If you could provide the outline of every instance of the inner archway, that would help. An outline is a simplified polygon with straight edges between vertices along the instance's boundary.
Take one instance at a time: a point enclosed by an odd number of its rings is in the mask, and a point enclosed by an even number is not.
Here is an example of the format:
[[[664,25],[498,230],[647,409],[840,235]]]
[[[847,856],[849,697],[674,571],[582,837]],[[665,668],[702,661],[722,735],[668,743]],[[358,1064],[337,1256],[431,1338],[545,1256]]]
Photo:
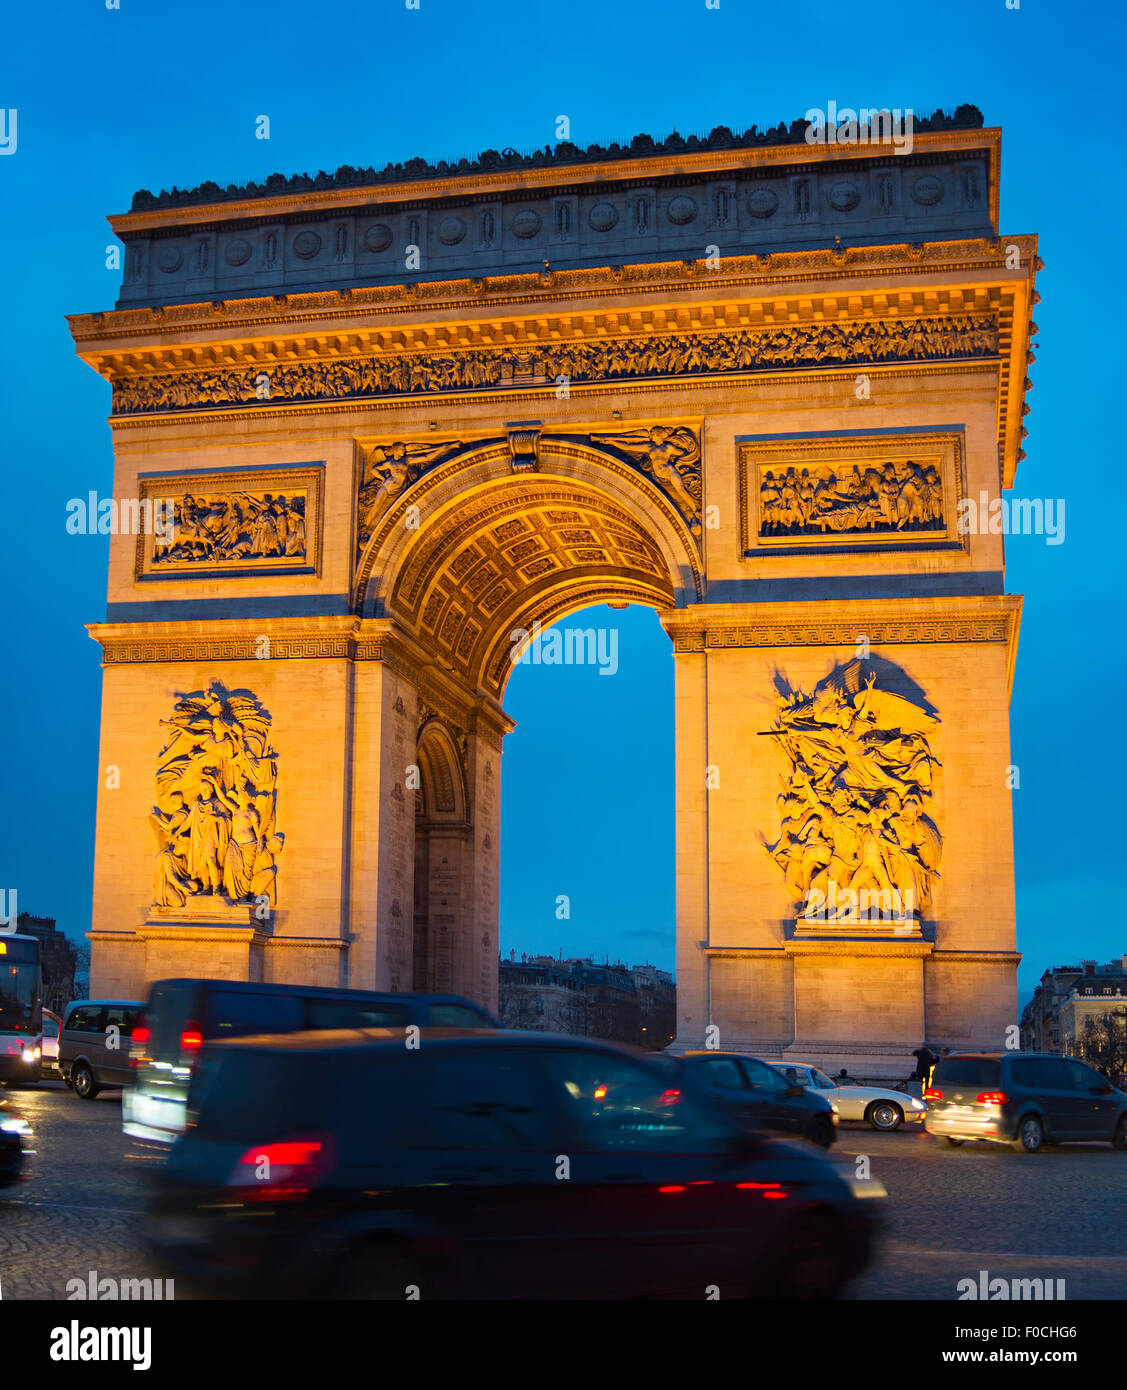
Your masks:
[[[543,462],[538,469],[515,471],[509,461],[491,455],[425,474],[398,498],[372,534],[358,607],[401,645],[392,706],[402,713],[412,699],[416,715],[415,757],[407,785],[415,790],[410,881],[391,899],[388,941],[396,940],[390,977],[413,989],[466,994],[496,1004],[501,855],[500,784],[502,739],[514,721],[503,705],[512,675],[526,664],[581,666],[616,675],[620,629],[646,610],[663,614],[699,598],[700,560],[690,529],[664,493],[642,474],[589,456]],[[653,622],[649,657],[660,665],[670,643]],[[557,755],[567,759],[566,703],[560,701]],[[629,952],[623,940],[592,946],[591,954]],[[667,766],[662,798],[673,823],[673,789]],[[653,698],[658,682],[641,682],[634,703]],[[388,820],[387,858],[397,859],[395,822]],[[542,797],[528,820],[551,814]],[[659,915],[671,918],[672,870],[666,903]],[[672,681],[670,673],[666,720],[672,725]],[[598,621],[590,622],[592,605],[600,605]]]

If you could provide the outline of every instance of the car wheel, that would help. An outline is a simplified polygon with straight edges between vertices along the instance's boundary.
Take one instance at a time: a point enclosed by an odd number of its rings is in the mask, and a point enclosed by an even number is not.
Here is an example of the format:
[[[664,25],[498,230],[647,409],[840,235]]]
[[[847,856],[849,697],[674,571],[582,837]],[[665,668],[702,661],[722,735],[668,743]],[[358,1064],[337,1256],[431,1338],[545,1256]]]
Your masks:
[[[834,1127],[831,1119],[821,1115],[812,1122],[807,1133],[807,1138],[812,1142],[826,1149],[831,1147],[835,1139]]]
[[[799,1222],[787,1235],[778,1265],[776,1289],[772,1297],[788,1300],[825,1300],[836,1296],[847,1279],[841,1252],[842,1236],[837,1224],[831,1217],[812,1215]]]
[[[1120,1150],[1127,1150],[1127,1112],[1120,1118],[1111,1142],[1114,1148]]]
[[[78,1097],[85,1100],[93,1100],[98,1094],[100,1089],[95,1081],[92,1071],[86,1063],[80,1063],[71,1069],[71,1088]]]
[[[1014,1147],[1018,1152],[1031,1153],[1037,1152],[1043,1147],[1045,1140],[1045,1132],[1043,1123],[1037,1115],[1026,1115],[1019,1123],[1017,1137],[1014,1142]]]
[[[902,1124],[904,1116],[903,1110],[894,1102],[886,1101],[876,1101],[869,1106],[865,1113],[865,1119],[874,1129],[885,1131],[892,1131],[896,1129]]]
[[[945,1136],[947,1144],[953,1147],[961,1146],[965,1141],[962,1139],[949,1136]]]

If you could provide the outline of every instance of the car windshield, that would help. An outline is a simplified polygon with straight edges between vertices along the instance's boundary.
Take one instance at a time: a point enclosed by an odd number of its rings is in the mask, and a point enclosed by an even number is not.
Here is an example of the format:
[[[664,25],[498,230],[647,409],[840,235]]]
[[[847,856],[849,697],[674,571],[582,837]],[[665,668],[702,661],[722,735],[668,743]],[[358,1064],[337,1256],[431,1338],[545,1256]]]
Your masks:
[[[820,1088],[827,1089],[832,1089],[836,1088],[836,1083],[824,1073],[817,1069],[811,1069],[810,1074],[815,1085]]]

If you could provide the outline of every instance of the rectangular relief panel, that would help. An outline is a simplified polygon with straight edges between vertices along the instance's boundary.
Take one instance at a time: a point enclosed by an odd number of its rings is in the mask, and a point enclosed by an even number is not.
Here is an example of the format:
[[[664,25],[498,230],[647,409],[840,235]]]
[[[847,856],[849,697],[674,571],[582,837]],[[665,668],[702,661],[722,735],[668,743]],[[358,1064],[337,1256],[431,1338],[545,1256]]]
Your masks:
[[[269,576],[283,573],[320,574],[321,558],[323,464],[308,464],[299,466],[226,471],[155,474],[139,477],[141,525],[138,536],[135,569],[136,580]]]
[[[876,550],[935,549],[968,552],[969,538],[957,531],[958,504],[965,494],[965,449],[962,429],[775,437],[738,442],[742,554],[745,559],[781,554],[856,553]]]

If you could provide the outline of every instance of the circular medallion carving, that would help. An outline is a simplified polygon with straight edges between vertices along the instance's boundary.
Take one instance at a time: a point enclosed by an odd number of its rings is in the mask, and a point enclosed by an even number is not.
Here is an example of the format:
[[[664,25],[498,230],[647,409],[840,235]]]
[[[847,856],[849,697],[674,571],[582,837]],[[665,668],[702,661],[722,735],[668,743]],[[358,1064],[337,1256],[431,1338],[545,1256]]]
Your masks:
[[[842,212],[850,211],[860,203],[860,192],[854,184],[847,182],[841,182],[833,185],[829,194],[829,201],[832,208],[837,211]]]
[[[934,176],[924,175],[915,181],[912,188],[912,197],[914,201],[923,206],[931,206],[937,203],[942,199],[944,192],[943,186],[940,180]]]
[[[310,259],[316,256],[322,246],[321,237],[314,231],[303,231],[296,236],[293,243],[293,248],[295,255],[302,259]]]
[[[775,213],[779,205],[778,195],[770,188],[758,188],[750,194],[748,200],[748,207],[752,216],[763,219],[768,218]]]
[[[180,248],[174,246],[166,249],[160,253],[157,263],[161,271],[167,273],[172,273],[179,269],[183,262],[183,255]]]
[[[591,208],[588,219],[589,224],[595,231],[607,231],[614,227],[618,220],[618,212],[612,203],[600,202]]]
[[[466,223],[458,216],[449,216],[440,223],[437,233],[439,241],[446,245],[455,245],[463,239],[466,233]]]
[[[231,266],[236,267],[244,264],[251,258],[252,250],[250,242],[241,238],[229,242],[225,252],[225,260]]]
[[[377,253],[386,249],[392,243],[392,232],[390,227],[381,223],[376,223],[369,226],[365,231],[363,238],[363,243],[366,250],[373,253]]]
[[[531,210],[525,210],[515,214],[510,225],[514,235],[522,239],[527,239],[536,235],[541,225],[541,219],[538,213]]]
[[[670,222],[676,225],[685,225],[693,221],[697,212],[697,205],[695,200],[687,195],[679,195],[671,200],[667,209],[667,216]]]

